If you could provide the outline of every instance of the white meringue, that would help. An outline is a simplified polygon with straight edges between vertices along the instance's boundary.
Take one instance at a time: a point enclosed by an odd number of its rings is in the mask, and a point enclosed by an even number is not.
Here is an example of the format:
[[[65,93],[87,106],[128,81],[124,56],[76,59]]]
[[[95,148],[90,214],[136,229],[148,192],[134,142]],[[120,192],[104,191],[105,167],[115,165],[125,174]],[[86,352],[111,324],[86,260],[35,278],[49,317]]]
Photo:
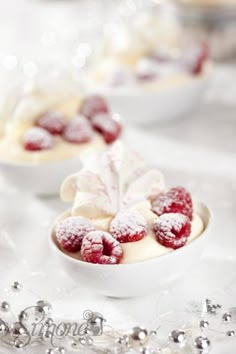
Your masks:
[[[72,215],[80,215],[92,218],[96,218],[116,215],[118,211],[135,205],[146,200],[151,196],[157,195],[164,190],[164,179],[161,173],[156,169],[148,168],[138,154],[125,146],[120,142],[116,142],[108,151],[102,154],[90,155],[85,155],[82,160],[84,167],[77,173],[68,177],[63,183],[61,189],[61,197],[63,201],[73,202]]]

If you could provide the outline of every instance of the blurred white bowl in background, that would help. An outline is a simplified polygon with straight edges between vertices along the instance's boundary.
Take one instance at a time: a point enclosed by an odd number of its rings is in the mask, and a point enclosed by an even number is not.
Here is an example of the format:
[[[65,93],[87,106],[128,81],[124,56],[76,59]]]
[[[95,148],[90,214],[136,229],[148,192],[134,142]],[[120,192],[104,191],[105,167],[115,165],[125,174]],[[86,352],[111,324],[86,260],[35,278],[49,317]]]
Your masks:
[[[66,177],[71,174],[80,169],[82,165],[78,156],[73,158],[64,160],[56,162],[49,162],[37,164],[17,163],[10,162],[0,161],[0,171],[2,175],[5,179],[16,187],[23,191],[38,195],[50,196],[51,195],[58,195],[59,193],[61,184]]]
[[[91,93],[96,93],[100,94],[106,98],[113,112],[118,112],[124,121],[129,123],[146,125],[147,124],[165,122],[178,119],[183,117],[190,113],[198,106],[203,98],[211,76],[211,65],[206,65],[202,74],[198,76],[186,77],[179,80],[168,80],[155,84],[151,84],[133,87],[125,87],[115,88],[96,85],[89,83],[85,89]]]

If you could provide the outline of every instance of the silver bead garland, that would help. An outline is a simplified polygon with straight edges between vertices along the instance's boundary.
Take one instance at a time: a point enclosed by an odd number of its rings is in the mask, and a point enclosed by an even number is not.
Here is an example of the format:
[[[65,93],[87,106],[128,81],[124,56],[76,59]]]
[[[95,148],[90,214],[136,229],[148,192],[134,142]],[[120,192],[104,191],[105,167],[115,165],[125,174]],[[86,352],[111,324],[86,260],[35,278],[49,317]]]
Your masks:
[[[133,327],[128,333],[118,336],[116,331],[112,332],[111,338],[113,338],[113,345],[110,343],[108,348],[101,348],[96,346],[96,337],[102,335],[105,319],[101,313],[89,311],[85,311],[83,315],[84,322],[81,325],[82,331],[76,335],[69,334],[69,343],[70,347],[81,352],[86,348],[91,348],[95,353],[114,354],[119,354],[128,353],[134,351],[143,354],[162,354],[166,349],[170,350],[175,346],[176,350],[180,350],[182,346],[186,349],[192,346],[197,354],[208,354],[211,348],[211,344],[210,339],[205,336],[201,335],[192,340],[192,335],[189,329],[187,333],[182,329],[176,329],[171,331],[165,345],[160,349],[154,341],[158,334],[156,329],[149,331],[145,328],[140,326]],[[39,319],[40,323],[42,322],[45,327],[41,334],[39,334],[35,342],[44,344],[46,343],[50,344],[51,348],[46,349],[45,354],[66,354],[66,348],[65,343],[68,343],[67,335],[60,334],[62,346],[54,345],[54,340],[57,338],[51,330],[50,326],[57,326],[51,317],[52,308],[51,304],[45,300],[39,300],[36,304],[21,311],[18,315],[18,321],[8,325],[7,322],[0,318],[0,337],[4,343],[19,349],[31,344],[31,336],[27,329],[27,325],[29,318],[29,311]],[[201,311],[203,318],[199,320],[199,327],[203,330],[208,328],[214,331],[214,328],[211,328],[208,320],[209,316],[217,315],[221,305],[217,304],[212,304],[211,300],[208,299],[203,301]],[[222,322],[226,324],[231,322],[234,323],[234,318],[232,321],[232,314],[229,310],[221,315]],[[10,303],[3,300],[0,304],[0,310],[4,313],[10,311]],[[223,333],[218,331],[219,335],[223,334],[227,337],[235,337],[235,329],[233,328]],[[11,287],[15,291],[21,291],[22,285],[18,282],[14,282]]]

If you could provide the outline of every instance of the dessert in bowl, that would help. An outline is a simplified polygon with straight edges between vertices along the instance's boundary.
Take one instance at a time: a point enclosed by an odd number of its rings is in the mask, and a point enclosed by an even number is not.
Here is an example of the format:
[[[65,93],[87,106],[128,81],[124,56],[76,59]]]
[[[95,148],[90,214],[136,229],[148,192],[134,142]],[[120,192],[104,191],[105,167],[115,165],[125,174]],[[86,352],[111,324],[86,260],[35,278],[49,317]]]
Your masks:
[[[86,157],[85,165],[78,173],[68,177],[63,183],[61,189],[62,200],[73,203],[72,207],[57,218],[50,232],[50,243],[55,254],[68,274],[78,282],[87,286],[94,291],[108,296],[119,297],[139,296],[163,289],[175,280],[180,278],[191,265],[198,262],[205,245],[210,213],[207,207],[201,203],[193,203],[191,196],[183,187],[175,187],[165,192],[165,185],[163,176],[157,169],[146,167],[142,159],[134,152],[117,142],[108,152],[95,156]]]
[[[99,96],[93,96],[81,97],[77,92],[53,90],[48,90],[44,87],[34,87],[28,91],[19,93],[12,100],[11,107],[3,107],[1,116],[0,155],[0,168],[3,175],[16,186],[37,194],[54,194],[59,192],[61,181],[69,174],[80,168],[80,155],[87,150],[95,151],[103,149],[118,138],[121,132],[121,128],[118,115],[112,114],[105,100]]]
[[[170,44],[163,40],[159,40],[158,33],[161,27],[155,30],[150,41],[149,34],[150,28],[156,28],[155,22],[145,24],[141,29],[126,28],[122,34],[118,35],[118,39],[112,37],[107,39],[97,55],[91,59],[85,81],[85,85],[88,92],[98,92],[106,97],[112,108],[119,111],[122,116],[136,123],[147,123],[171,120],[187,114],[201,101],[210,76],[210,66],[208,48],[207,43],[190,43],[183,45],[184,41],[182,37],[173,39]],[[174,33],[173,29],[168,31]]]

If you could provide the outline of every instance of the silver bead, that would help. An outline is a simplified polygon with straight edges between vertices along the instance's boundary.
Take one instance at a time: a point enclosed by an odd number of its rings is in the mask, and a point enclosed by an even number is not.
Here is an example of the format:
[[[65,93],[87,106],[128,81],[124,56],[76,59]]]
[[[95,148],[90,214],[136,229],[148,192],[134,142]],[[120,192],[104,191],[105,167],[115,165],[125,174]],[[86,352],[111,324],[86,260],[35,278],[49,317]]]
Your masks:
[[[53,335],[53,333],[47,330],[44,334],[44,338],[47,339],[51,339]]]
[[[177,343],[183,343],[185,341],[186,337],[185,331],[181,330],[174,330],[169,334],[169,338],[172,342]]]
[[[25,321],[28,319],[28,315],[26,311],[21,311],[19,315],[19,317],[18,317],[20,322]]]
[[[143,327],[134,327],[130,333],[129,336],[129,343],[130,345],[136,347],[134,346],[138,346],[141,344],[145,344],[149,340],[148,331]]]
[[[88,330],[90,330],[90,334],[91,333],[95,336],[101,335],[103,330],[103,323],[105,320],[102,314],[101,314],[97,312],[92,312],[90,313],[90,317],[87,321],[88,326]]]
[[[79,342],[81,345],[86,345],[87,343],[85,338],[81,338],[80,337]]]
[[[234,330],[230,330],[226,332],[226,335],[230,337],[236,336],[235,335],[235,331]]]
[[[20,322],[17,322],[13,323],[10,327],[10,332],[13,337],[17,337],[23,335],[27,334],[26,333],[26,331],[25,326],[24,328]]]
[[[25,343],[19,340],[17,338],[14,343],[14,347],[18,349],[23,348],[25,344],[23,344]]]
[[[205,329],[209,327],[209,322],[206,320],[201,320],[200,323],[200,328]]]
[[[77,349],[78,347],[78,343],[75,341],[74,340],[71,344],[71,346],[73,349]]]
[[[53,349],[49,348],[50,349],[46,349],[45,354],[54,354],[54,353]]]
[[[153,337],[157,335],[157,331],[154,330],[150,332],[150,336],[152,336]]]
[[[19,322],[17,322],[13,323],[10,327],[10,332],[13,337],[18,337],[26,334],[26,330],[24,326]]]
[[[200,336],[196,338],[193,344],[196,349],[200,351],[201,354],[208,354],[210,349],[210,340],[206,337],[204,336]]]
[[[61,354],[65,354],[66,352],[64,347],[61,346],[56,348],[56,353]]]
[[[15,291],[20,291],[22,288],[21,284],[17,281],[15,281],[12,285],[12,290]]]
[[[51,318],[49,318],[45,321],[45,325],[50,327],[54,322],[53,321]]]
[[[35,311],[35,315],[40,317],[43,316],[43,317],[45,316],[49,316],[51,313],[52,307],[50,303],[44,300],[41,300],[37,302],[36,305]]]
[[[93,339],[90,337],[84,336],[86,337],[83,337],[79,338],[79,343],[84,346],[91,346],[93,343]]]
[[[10,304],[8,302],[4,301],[1,303],[1,311],[4,312],[8,312],[10,309]]]
[[[143,354],[155,354],[155,353],[154,349],[147,346],[143,347],[140,348],[140,353]]]
[[[125,336],[119,337],[120,338],[116,339],[116,343],[126,347],[128,347],[129,341],[129,337],[127,335],[123,335]]]
[[[5,336],[8,332],[9,330],[8,326],[4,320],[0,319],[0,337]]]
[[[232,317],[231,313],[227,312],[228,313],[224,313],[222,317],[222,321],[225,323],[229,323],[231,321]]]

